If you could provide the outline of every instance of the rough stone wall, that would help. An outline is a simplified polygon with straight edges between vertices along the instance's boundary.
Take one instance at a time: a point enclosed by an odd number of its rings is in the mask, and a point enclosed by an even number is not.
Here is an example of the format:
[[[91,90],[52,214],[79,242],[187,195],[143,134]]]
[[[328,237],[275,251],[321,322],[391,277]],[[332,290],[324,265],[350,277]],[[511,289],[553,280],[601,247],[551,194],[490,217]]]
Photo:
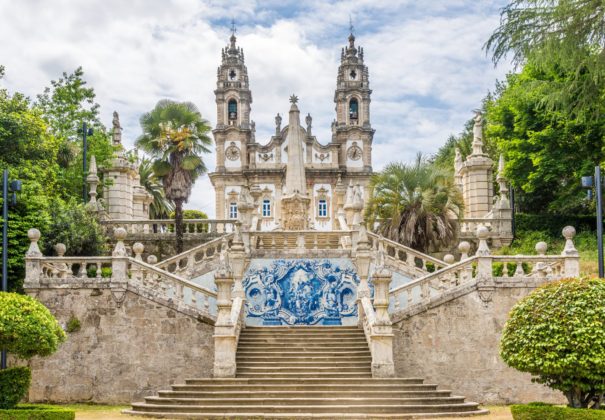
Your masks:
[[[394,358],[397,377],[424,377],[427,383],[438,383],[441,389],[450,389],[457,395],[464,395],[470,400],[487,404],[504,404],[537,401],[565,403],[563,395],[539,384],[532,383],[530,375],[521,373],[505,365],[499,356],[499,343],[502,330],[513,305],[533,289],[527,288],[497,287],[492,297],[492,301],[486,306],[475,291],[403,320],[394,324]]]
[[[142,399],[161,389],[167,389],[171,383],[182,383],[186,377],[210,377],[214,358],[213,326],[194,317],[127,291],[123,302],[119,307],[108,289],[56,289],[40,289],[37,298],[48,307],[62,325],[66,325],[71,317],[75,316],[81,323],[80,331],[68,333],[68,339],[53,356],[45,358],[35,358],[30,361],[32,372],[32,384],[29,395],[29,401],[76,402],[85,402],[125,404]]]

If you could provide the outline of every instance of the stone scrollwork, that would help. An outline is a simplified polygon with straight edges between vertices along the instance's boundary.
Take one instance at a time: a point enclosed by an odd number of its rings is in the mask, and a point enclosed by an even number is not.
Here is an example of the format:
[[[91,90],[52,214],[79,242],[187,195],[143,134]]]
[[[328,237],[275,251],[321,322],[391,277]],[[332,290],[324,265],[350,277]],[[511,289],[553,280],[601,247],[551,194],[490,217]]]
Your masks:
[[[262,161],[266,162],[273,159],[273,154],[265,153],[259,153],[258,155],[259,159],[264,160]]]
[[[246,295],[247,317],[259,319],[263,325],[342,325],[343,318],[357,316],[356,293],[359,277],[353,269],[341,267],[329,260],[295,259],[297,260],[274,260],[267,266],[249,271],[243,281]]]
[[[327,159],[329,159],[330,155],[329,153],[316,153],[315,155],[316,159],[320,160],[322,162]]]

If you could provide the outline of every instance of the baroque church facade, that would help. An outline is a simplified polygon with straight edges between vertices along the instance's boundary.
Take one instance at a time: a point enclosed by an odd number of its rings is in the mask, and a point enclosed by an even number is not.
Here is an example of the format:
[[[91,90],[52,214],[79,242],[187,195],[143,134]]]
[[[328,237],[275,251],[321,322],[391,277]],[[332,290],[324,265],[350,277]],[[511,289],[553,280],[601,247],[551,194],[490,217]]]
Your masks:
[[[363,204],[369,193],[368,185],[372,171],[372,144],[374,131],[370,121],[370,107],[371,93],[368,68],[364,63],[363,48],[355,46],[355,36],[350,34],[348,46],[342,49],[334,96],[336,116],[332,124],[332,136],[329,142],[322,142],[313,134],[311,114],[306,115],[303,126],[295,94],[290,99],[291,105],[285,126],[279,113],[275,118],[275,134],[263,142],[256,139],[254,122],[251,118],[252,94],[242,48],[236,45],[236,36],[232,34],[229,45],[222,50],[222,62],[218,68],[215,94],[217,109],[217,124],[213,131],[216,149],[216,168],[209,176],[216,192],[216,219],[237,219],[241,205],[253,206],[256,210],[254,222],[258,230],[298,230],[311,229],[327,231],[340,229],[338,219],[354,207]]]

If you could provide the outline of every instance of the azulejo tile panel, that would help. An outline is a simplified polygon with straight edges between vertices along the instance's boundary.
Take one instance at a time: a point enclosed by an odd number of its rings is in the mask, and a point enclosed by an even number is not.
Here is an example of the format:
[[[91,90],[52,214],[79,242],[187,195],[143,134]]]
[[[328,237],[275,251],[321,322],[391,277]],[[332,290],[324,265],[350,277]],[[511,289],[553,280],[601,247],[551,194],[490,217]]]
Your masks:
[[[359,279],[352,261],[345,259],[258,259],[252,261],[243,281],[246,297],[246,324],[251,325],[355,325],[357,321],[356,292]]]

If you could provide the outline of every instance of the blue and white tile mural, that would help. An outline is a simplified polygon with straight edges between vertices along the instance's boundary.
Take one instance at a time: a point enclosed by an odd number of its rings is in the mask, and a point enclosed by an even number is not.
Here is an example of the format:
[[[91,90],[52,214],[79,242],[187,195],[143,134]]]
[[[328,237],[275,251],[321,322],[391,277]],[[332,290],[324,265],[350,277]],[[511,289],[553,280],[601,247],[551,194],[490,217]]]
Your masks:
[[[359,279],[352,261],[345,259],[256,259],[251,261],[250,266],[244,277],[243,284],[246,295],[246,324],[251,325],[355,325],[357,321],[356,292]]]

